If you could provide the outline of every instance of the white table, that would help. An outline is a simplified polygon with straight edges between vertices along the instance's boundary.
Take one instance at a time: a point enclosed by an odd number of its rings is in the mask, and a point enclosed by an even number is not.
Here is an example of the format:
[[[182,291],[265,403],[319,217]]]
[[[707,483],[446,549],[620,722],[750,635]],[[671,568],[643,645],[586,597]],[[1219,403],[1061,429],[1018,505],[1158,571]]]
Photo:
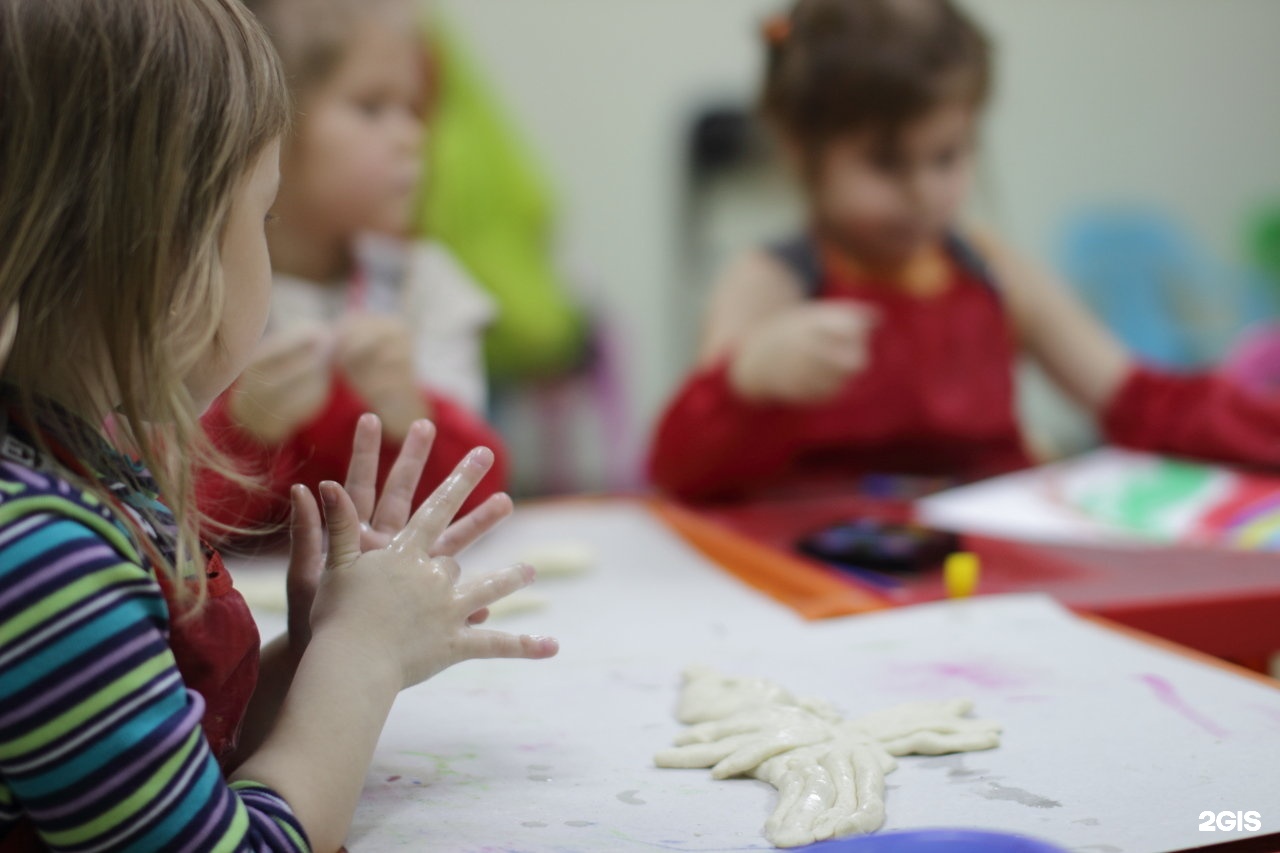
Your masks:
[[[590,545],[601,557],[594,572],[539,585],[548,607],[496,622],[503,630],[556,634],[564,650],[548,662],[469,662],[402,696],[385,728],[350,839],[351,853],[404,850],[555,852],[652,850],[713,851],[770,849],[759,833],[775,799],[771,788],[753,781],[714,782],[706,771],[658,770],[651,759],[680,730],[672,715],[683,667],[702,662],[732,673],[771,677],[798,693],[826,697],[851,714],[907,701],[958,696],[975,699],[977,714],[1005,723],[1004,743],[996,751],[954,757],[905,759],[889,780],[887,828],[978,827],[1031,834],[1071,849],[1099,853],[1155,853],[1235,840],[1245,833],[1202,833],[1197,829],[1201,811],[1260,811],[1263,834],[1280,831],[1280,690],[1078,620],[1041,597],[988,598],[809,624],[708,564],[638,504],[608,503],[549,505],[525,510],[463,558],[466,571],[494,569],[541,545],[569,541]],[[282,626],[279,615],[263,614],[264,632]],[[280,572],[265,566],[239,571]]]

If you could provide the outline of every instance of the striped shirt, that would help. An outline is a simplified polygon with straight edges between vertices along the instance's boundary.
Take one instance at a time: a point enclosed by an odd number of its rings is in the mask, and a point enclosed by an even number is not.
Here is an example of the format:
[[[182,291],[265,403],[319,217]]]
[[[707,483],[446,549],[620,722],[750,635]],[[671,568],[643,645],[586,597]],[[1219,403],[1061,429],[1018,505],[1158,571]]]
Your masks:
[[[256,782],[226,782],[201,729],[204,700],[184,685],[169,645],[169,613],[162,591],[135,541],[110,509],[40,463],[41,456],[9,432],[0,443],[0,707],[0,850],[21,849],[33,826],[46,847],[60,851],[309,851],[304,831],[281,796]]]

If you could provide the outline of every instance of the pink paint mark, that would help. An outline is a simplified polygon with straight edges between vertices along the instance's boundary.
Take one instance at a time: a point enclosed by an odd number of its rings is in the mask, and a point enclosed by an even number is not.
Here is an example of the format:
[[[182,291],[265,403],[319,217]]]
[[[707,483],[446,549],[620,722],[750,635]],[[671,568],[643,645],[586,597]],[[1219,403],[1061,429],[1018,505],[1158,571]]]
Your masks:
[[[386,780],[387,783],[393,783],[400,780],[402,777],[399,775],[392,775],[394,776],[389,776]]]
[[[522,752],[528,753],[541,752],[556,748],[556,744],[551,742],[539,742],[535,743],[523,744],[518,745],[517,749]]]
[[[1225,737],[1228,733],[1212,720],[1199,713],[1187,703],[1168,680],[1153,674],[1138,675],[1138,679],[1151,688],[1160,702],[1215,737]]]
[[[917,673],[926,677],[944,680],[964,682],[975,687],[990,689],[1001,689],[1025,686],[1025,680],[1019,676],[982,664],[965,664],[943,662],[914,668]]]

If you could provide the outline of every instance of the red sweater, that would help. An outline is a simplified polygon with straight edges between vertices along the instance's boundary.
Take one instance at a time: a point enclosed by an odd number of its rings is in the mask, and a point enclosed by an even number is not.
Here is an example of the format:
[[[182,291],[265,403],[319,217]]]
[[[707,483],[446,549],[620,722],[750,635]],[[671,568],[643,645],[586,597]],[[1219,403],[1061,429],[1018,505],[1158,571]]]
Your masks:
[[[230,416],[224,394],[202,419],[204,427],[213,444],[249,475],[262,479],[265,490],[249,490],[225,478],[206,472],[199,477],[197,487],[200,510],[215,524],[251,529],[283,523],[289,517],[289,488],[299,482],[315,490],[325,479],[344,483],[357,422],[370,409],[340,374],[335,374],[330,399],[318,416],[277,447],[264,445],[238,426]],[[492,428],[460,406],[428,391],[423,392],[433,413],[437,434],[414,500],[416,507],[439,485],[470,450],[483,445],[495,453],[495,465],[462,508],[463,514],[506,487],[507,475],[505,452],[501,439]],[[400,450],[399,444],[384,439],[378,479],[380,488]]]
[[[661,418],[650,456],[652,482],[674,496],[691,501],[741,498],[822,481],[852,482],[864,474],[885,473],[976,479],[1029,466],[1015,410],[1014,367],[1017,349],[1003,305],[976,257],[960,245],[946,255],[948,282],[934,296],[920,297],[883,283],[859,281],[823,265],[816,271],[814,299],[851,301],[874,307],[880,316],[871,338],[869,367],[851,378],[834,400],[812,405],[755,404],[741,399],[729,384],[727,360],[692,374]],[[1215,375],[1176,376],[1138,368],[1103,413],[1103,425],[1109,439],[1128,448],[1280,469],[1280,398],[1261,398]]]

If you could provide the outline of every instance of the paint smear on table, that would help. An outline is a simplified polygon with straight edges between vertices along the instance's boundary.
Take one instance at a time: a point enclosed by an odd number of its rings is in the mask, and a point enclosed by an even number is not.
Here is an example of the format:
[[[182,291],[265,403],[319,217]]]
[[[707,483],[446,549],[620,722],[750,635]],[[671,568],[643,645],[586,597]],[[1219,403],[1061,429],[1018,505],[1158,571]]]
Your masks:
[[[1208,733],[1216,737],[1225,737],[1228,733],[1212,720],[1190,706],[1177,691],[1173,684],[1166,679],[1154,674],[1142,674],[1137,679],[1149,687],[1161,703]]]

